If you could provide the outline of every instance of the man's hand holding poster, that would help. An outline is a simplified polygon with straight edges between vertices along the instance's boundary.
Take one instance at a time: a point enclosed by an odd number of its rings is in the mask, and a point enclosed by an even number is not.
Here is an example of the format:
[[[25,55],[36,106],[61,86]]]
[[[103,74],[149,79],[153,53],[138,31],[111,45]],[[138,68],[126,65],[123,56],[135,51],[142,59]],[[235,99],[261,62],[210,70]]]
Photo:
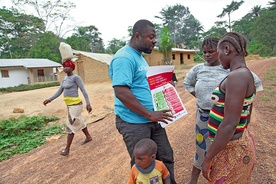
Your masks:
[[[162,122],[159,122],[163,128],[177,120],[187,114],[187,112],[174,86],[168,83],[172,81],[172,78],[174,69],[174,65],[164,65],[160,66],[155,66],[149,67],[148,73],[147,74],[148,80],[152,95],[153,100],[154,108],[157,111],[161,110],[170,109],[173,116],[173,121],[169,122],[166,124]]]

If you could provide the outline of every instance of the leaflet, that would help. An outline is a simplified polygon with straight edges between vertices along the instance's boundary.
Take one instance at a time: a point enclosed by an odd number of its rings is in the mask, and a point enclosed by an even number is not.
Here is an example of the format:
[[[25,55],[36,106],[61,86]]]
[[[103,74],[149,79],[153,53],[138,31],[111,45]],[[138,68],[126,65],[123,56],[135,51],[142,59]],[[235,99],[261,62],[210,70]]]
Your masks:
[[[183,104],[174,86],[169,83],[172,79],[173,74],[174,70],[174,65],[163,65],[159,66],[153,66],[149,67],[149,69],[147,73],[148,80],[151,92],[155,111],[170,109],[173,116],[173,121],[168,121],[168,124],[162,123],[164,122],[159,122],[163,128],[169,125],[175,121],[188,114],[186,109]]]

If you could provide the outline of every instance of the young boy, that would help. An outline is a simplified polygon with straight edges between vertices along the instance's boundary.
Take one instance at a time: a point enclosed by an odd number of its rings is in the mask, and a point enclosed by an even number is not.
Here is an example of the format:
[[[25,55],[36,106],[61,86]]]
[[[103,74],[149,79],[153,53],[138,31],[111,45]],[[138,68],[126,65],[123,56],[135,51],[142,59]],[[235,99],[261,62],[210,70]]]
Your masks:
[[[128,184],[134,184],[138,183],[149,184],[170,184],[171,182],[170,178],[170,174],[168,170],[164,164],[160,161],[155,159],[157,151],[157,147],[156,143],[152,140],[148,138],[143,138],[136,144],[133,153],[135,157],[135,165],[132,166],[131,172],[129,177]]]

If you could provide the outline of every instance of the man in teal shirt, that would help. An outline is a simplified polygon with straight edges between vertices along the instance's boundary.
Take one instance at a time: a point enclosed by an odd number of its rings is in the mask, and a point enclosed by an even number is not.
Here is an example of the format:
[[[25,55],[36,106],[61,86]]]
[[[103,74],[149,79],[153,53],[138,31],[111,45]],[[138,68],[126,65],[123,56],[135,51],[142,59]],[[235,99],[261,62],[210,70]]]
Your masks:
[[[153,24],[147,20],[140,20],[135,23],[132,32],[132,36],[129,44],[117,51],[112,60],[109,67],[109,74],[112,81],[112,85],[114,89],[115,99],[115,106],[114,110],[116,115],[116,127],[121,135],[123,136],[128,152],[131,158],[131,166],[135,164],[135,159],[133,155],[133,150],[136,143],[143,138],[149,138],[155,141],[158,147],[156,158],[164,163],[170,172],[172,183],[176,183],[174,177],[174,164],[173,151],[170,144],[165,129],[157,122],[162,122],[166,123],[172,120],[172,116],[168,113],[171,110],[154,111],[154,109],[151,94],[146,74],[149,66],[142,55],[143,52],[149,54],[151,53],[156,43],[156,32]]]

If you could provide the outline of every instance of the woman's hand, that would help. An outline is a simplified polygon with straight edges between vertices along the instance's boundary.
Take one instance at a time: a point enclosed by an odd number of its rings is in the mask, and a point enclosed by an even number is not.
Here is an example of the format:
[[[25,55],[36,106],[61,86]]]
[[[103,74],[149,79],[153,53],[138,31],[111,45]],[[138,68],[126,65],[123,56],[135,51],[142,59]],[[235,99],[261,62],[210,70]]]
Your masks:
[[[211,182],[210,175],[212,165],[212,161],[206,158],[205,158],[203,163],[202,166],[202,173],[205,178],[209,181]]]
[[[91,105],[87,105],[86,108],[86,109],[88,112],[89,114],[92,110],[92,109]]]
[[[45,105],[51,102],[51,100],[47,99],[46,99],[43,103],[44,106],[47,106]]]

